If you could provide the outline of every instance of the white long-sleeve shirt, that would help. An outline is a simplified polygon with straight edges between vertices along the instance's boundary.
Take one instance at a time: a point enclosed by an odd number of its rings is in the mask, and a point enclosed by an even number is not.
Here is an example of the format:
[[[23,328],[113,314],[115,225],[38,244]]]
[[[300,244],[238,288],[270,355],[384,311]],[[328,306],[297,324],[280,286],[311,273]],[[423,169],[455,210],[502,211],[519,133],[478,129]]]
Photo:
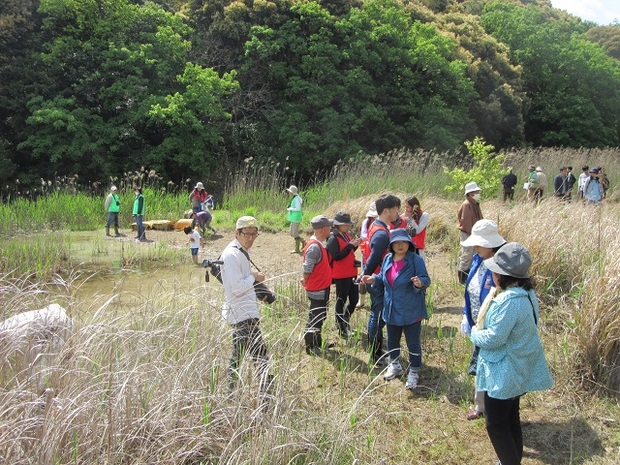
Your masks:
[[[224,262],[221,268],[221,273],[225,295],[225,302],[222,310],[222,314],[227,323],[233,325],[245,320],[255,318],[260,318],[260,311],[254,287],[255,278],[252,274],[249,260],[240,249],[242,246],[236,238],[223,251],[220,259]]]

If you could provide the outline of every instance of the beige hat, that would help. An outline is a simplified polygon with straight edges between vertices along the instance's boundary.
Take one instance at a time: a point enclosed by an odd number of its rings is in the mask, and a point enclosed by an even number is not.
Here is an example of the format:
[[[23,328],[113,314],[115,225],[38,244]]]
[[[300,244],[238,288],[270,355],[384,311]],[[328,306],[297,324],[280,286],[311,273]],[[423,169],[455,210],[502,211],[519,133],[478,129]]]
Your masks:
[[[498,232],[498,226],[494,221],[486,219],[481,219],[476,222],[472,228],[471,235],[466,240],[461,241],[461,245],[465,247],[479,246],[492,249],[503,245],[506,241]]]
[[[376,206],[375,202],[372,202],[369,206],[369,208],[366,214],[366,217],[371,217],[375,218],[379,215],[378,214],[376,210]]]
[[[242,229],[248,227],[253,227],[258,228],[258,223],[256,219],[254,217],[250,216],[241,216],[236,222],[236,229]]]
[[[117,191],[117,187],[114,185],[112,185],[110,189],[112,191]]]
[[[291,185],[290,187],[286,189],[286,191],[292,194],[297,195],[298,193],[298,189],[295,185]]]
[[[536,166],[536,171],[538,172],[542,172],[542,170],[543,172],[542,167],[538,166],[537,168]]]
[[[477,184],[476,182],[470,182],[466,184],[465,188],[465,192],[464,194],[466,195],[471,192],[480,191],[482,190]]]
[[[197,182],[195,188],[196,189],[204,189],[203,183],[201,182]]]

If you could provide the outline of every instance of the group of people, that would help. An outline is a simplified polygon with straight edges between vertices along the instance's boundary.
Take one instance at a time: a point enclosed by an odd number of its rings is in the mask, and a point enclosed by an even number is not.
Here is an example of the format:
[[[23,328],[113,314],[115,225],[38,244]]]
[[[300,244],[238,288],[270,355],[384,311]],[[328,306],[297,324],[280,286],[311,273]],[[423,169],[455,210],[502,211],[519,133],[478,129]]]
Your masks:
[[[119,231],[119,216],[121,204],[117,186],[112,185],[109,193],[104,202],[104,207],[107,215],[106,224],[106,236],[111,238],[110,227],[114,226],[114,237],[125,237]],[[138,186],[134,186],[133,190],[135,196],[133,206],[132,214],[136,222],[137,234],[135,239],[140,242],[149,242],[146,236],[144,223],[145,199],[142,193],[142,188]]]
[[[602,166],[592,167],[584,165],[578,178],[573,175],[573,166],[561,166],[553,181],[553,197],[562,201],[571,202],[575,184],[577,184],[577,193],[580,200],[592,205],[599,205],[603,199],[609,186],[609,181]],[[527,180],[524,185],[527,200],[537,202],[541,201],[547,186],[547,177],[540,166],[530,165]],[[502,179],[504,201],[514,200],[514,193],[517,182],[517,177],[513,172],[511,167],[509,171]]]

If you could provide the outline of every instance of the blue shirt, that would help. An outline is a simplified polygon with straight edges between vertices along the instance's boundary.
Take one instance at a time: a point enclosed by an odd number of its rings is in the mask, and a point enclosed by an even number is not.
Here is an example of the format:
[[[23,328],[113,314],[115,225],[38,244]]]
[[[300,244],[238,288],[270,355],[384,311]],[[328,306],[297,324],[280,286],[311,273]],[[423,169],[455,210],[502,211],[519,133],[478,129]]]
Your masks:
[[[486,391],[490,397],[498,399],[509,399],[528,392],[548,389],[553,386],[553,380],[545,359],[544,351],[539,336],[536,322],[538,318],[538,305],[536,296],[533,290],[527,291],[520,287],[513,287],[502,292],[492,300],[484,319],[484,329],[472,328],[471,341],[480,348],[477,370],[476,384],[478,391]]]

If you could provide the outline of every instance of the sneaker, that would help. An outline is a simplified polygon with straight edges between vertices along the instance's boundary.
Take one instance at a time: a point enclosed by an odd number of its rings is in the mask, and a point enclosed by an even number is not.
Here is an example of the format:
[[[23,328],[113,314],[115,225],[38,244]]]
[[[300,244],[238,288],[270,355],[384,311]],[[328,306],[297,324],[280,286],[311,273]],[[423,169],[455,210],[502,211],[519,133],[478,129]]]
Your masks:
[[[388,367],[385,374],[384,375],[384,379],[388,381],[396,378],[402,375],[403,374],[403,370],[399,362],[392,362]]]
[[[406,389],[411,390],[415,389],[417,387],[419,379],[419,375],[418,372],[416,372],[410,371],[408,375],[405,387]]]

